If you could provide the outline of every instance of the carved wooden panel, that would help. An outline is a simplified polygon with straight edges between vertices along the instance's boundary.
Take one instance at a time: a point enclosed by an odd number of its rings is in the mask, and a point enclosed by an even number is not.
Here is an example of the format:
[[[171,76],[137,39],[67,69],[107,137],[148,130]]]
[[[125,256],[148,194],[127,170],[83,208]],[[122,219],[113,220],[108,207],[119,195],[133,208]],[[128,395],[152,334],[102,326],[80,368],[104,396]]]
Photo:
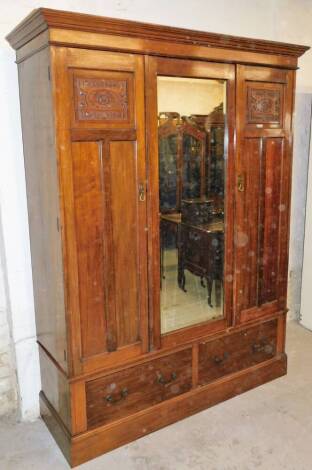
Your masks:
[[[249,124],[258,123],[280,123],[282,118],[282,88],[269,88],[259,87],[255,85],[247,87],[247,121]]]
[[[104,128],[111,125],[128,125],[133,123],[133,74],[126,72],[84,70],[74,71],[73,78],[74,112],[74,125],[92,127],[99,125]]]
[[[94,78],[85,78],[75,77],[74,81],[76,100],[76,112],[78,120],[127,120],[128,116],[128,101],[127,80],[114,80]]]

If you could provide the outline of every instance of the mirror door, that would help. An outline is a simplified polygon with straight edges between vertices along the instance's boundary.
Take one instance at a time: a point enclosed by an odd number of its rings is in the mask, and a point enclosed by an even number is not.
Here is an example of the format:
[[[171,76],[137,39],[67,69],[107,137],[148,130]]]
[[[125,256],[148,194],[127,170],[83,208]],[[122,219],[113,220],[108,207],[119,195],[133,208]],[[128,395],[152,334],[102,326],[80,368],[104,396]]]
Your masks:
[[[231,322],[233,274],[232,266],[233,222],[231,176],[233,172],[233,123],[234,69],[231,65],[169,59],[149,58],[147,64],[147,89],[148,129],[150,136],[149,161],[149,225],[150,283],[151,339],[154,349],[226,327]]]

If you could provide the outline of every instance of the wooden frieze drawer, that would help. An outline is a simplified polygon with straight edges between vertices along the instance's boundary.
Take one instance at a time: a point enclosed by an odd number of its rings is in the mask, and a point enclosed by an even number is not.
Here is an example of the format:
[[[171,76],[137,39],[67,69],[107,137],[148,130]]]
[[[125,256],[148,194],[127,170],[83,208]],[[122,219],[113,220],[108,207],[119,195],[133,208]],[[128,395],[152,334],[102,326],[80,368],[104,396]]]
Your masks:
[[[87,413],[88,428],[92,428],[96,426],[110,422],[144,409],[160,402],[174,397],[190,390],[192,386],[192,349],[188,349],[169,355],[135,367],[128,368],[124,370],[86,383],[86,391]]]
[[[277,320],[273,320],[257,326],[229,335],[225,336],[214,341],[200,343],[199,348],[199,384],[202,385],[217,379],[225,375],[233,373],[270,359],[275,356],[276,352],[277,328]]]

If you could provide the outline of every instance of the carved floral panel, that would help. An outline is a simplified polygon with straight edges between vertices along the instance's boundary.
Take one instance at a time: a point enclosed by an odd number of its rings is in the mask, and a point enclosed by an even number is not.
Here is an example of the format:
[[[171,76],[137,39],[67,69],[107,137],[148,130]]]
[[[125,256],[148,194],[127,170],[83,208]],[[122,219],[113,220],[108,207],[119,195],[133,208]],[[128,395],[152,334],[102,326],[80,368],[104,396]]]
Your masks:
[[[269,89],[248,87],[247,96],[247,121],[250,123],[280,123],[281,121],[282,102],[281,89]]]
[[[91,78],[85,77],[75,77],[74,78],[75,102],[76,119],[82,121],[129,121],[128,80],[116,78],[101,78],[95,77]]]

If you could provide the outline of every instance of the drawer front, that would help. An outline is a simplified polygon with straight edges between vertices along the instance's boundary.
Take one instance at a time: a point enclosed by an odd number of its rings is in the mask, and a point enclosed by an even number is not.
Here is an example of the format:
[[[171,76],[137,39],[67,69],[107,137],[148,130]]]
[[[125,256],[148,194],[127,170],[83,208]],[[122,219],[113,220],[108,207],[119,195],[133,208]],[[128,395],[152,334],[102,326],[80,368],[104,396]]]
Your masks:
[[[103,377],[86,383],[86,391],[87,413],[88,428],[92,428],[99,425],[108,423],[156,404],[160,402],[174,397],[190,390],[192,386],[192,350],[188,349],[171,355]]]
[[[277,320],[273,320],[242,331],[231,335],[226,336],[210,342],[200,343],[199,348],[199,384],[203,385],[224,376],[252,366],[272,358],[276,355],[277,332]]]

